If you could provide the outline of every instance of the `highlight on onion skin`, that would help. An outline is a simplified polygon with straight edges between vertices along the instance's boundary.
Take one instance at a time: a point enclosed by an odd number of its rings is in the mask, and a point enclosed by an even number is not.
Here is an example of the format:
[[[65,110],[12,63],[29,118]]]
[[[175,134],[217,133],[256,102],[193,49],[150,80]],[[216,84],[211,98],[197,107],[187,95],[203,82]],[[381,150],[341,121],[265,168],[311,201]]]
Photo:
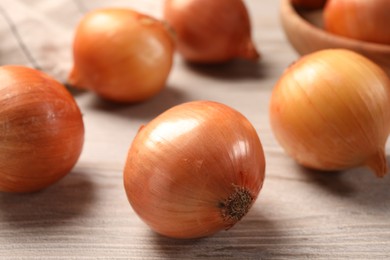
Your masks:
[[[178,51],[187,61],[195,63],[222,63],[236,58],[257,61],[260,56],[251,37],[251,25],[249,15],[243,0],[166,0],[164,8],[164,18],[175,31],[177,39],[176,43]]]
[[[304,56],[286,70],[277,83],[272,93],[270,105],[270,119],[273,132],[280,144],[290,156],[302,165],[313,169],[330,171],[347,169],[362,166],[369,166],[378,177],[384,176],[387,172],[387,164],[385,154],[385,146],[390,130],[390,81],[383,69],[368,59],[352,51],[340,49],[327,49]]]
[[[92,90],[103,98],[114,102],[127,103],[142,102],[158,94],[165,86],[173,64],[173,57],[175,46],[170,30],[164,23],[152,17],[130,9],[120,8],[107,8],[92,11],[84,16],[77,27],[73,44],[73,52],[74,64],[68,79],[68,83],[75,87]]]
[[[1,66],[0,71],[0,181],[0,192],[31,192],[45,188],[54,183],[69,173],[78,160],[81,152],[84,140],[84,125],[80,111],[74,99],[63,85],[42,72],[30,68],[19,66]]]
[[[211,235],[221,230],[228,229],[245,216],[257,198],[264,181],[265,169],[265,157],[259,137],[250,122],[240,113],[225,105],[209,101],[193,101],[176,106],[161,114],[139,130],[129,150],[124,171],[124,185],[129,202],[136,213],[152,230],[165,236],[176,238],[197,238]]]
[[[381,44],[390,45],[390,0],[372,0],[368,1],[356,0],[328,0],[328,1],[324,9],[323,17],[325,30],[334,34],[358,40]]]

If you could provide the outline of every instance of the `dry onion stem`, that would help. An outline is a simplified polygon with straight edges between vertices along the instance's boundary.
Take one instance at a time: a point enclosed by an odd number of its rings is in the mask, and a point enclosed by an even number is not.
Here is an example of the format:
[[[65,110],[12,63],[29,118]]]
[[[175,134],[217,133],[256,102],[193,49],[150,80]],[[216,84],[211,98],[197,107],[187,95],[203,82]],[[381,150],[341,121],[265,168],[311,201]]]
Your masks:
[[[124,172],[124,184],[129,201],[137,214],[155,231],[166,236],[178,238],[193,238],[207,236],[220,230],[230,228],[246,214],[258,196],[264,180],[265,160],[261,143],[255,130],[247,119],[236,111],[222,104],[208,101],[195,101],[176,106],[163,113],[141,129],[135,138],[129,152]]]
[[[381,68],[366,58],[354,52],[340,49],[332,49],[317,52],[304,57],[287,69],[276,85],[272,95],[270,109],[270,118],[273,131],[277,139],[287,152],[301,164],[308,167],[323,170],[337,170],[366,165],[373,169],[377,176],[384,176],[387,170],[387,166],[384,149],[390,128],[390,80]]]

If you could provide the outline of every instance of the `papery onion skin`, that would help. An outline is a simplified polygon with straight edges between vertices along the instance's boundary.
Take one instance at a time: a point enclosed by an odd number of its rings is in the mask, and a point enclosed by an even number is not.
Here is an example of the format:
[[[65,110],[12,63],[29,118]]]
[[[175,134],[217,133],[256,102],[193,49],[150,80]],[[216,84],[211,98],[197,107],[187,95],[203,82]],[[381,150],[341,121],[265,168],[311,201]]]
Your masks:
[[[390,0],[371,0],[367,1],[357,0],[329,0],[325,7],[323,17],[325,30],[338,35],[363,41],[390,45]]]
[[[70,172],[77,161],[81,152],[84,140],[84,126],[80,111],[74,99],[63,85],[45,74],[36,70],[21,66],[1,66],[0,71],[0,181],[0,192],[31,192],[45,188],[57,181]]]
[[[251,38],[251,26],[249,16],[246,8],[242,0],[166,0],[164,10],[164,19],[169,23],[176,33],[177,39],[177,48],[179,53],[188,61],[195,63],[222,63],[237,58],[257,61],[260,56]]]
[[[291,0],[291,2],[294,6],[307,9],[318,9],[324,7],[326,3],[326,0]]]
[[[301,164],[310,168],[329,171],[346,169],[358,166],[369,166],[379,178],[387,173],[387,166],[384,149],[390,129],[390,84],[389,79],[383,70],[374,63],[361,55],[348,50],[338,49],[330,49],[313,53],[303,57],[286,70],[277,83],[273,91],[270,104],[270,121],[275,136],[286,152]]]
[[[145,126],[141,128],[130,147],[124,171],[124,184],[128,199],[135,212],[156,232],[169,237],[178,238],[197,238],[211,235],[220,230],[230,228],[246,214],[258,196],[264,180],[265,158],[261,143],[255,130],[251,124],[243,115],[227,106],[219,103],[208,101],[193,101],[176,106],[161,114]]]
[[[105,99],[117,102],[128,103],[144,101],[158,94],[165,86],[173,64],[173,56],[175,48],[173,39],[169,29],[164,23],[151,17],[129,9],[119,8],[107,8],[92,11],[83,17],[76,30],[73,46],[74,65],[68,79],[68,83],[73,86],[92,90]]]

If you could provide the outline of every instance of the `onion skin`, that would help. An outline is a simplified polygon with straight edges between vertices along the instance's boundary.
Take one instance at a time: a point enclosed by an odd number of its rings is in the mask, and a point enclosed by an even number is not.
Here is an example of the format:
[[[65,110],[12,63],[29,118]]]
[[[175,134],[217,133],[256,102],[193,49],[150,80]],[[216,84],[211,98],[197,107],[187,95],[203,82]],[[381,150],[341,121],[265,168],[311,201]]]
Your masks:
[[[179,53],[188,61],[195,63],[222,63],[237,58],[252,60],[258,60],[260,56],[251,38],[251,26],[249,16],[246,8],[242,0],[166,0],[164,10],[164,18],[169,23],[176,33],[177,37],[177,48]]]
[[[19,66],[1,66],[0,72],[0,192],[30,192],[42,189],[57,181],[68,173],[76,163],[82,150],[84,138],[84,127],[80,111],[75,101],[63,85],[43,73],[33,69]]]
[[[129,151],[124,171],[124,184],[128,199],[135,212],[156,232],[169,237],[178,238],[197,238],[211,235],[220,230],[230,228],[246,214],[258,196],[264,180],[265,160],[261,143],[255,130],[247,119],[236,111],[222,104],[208,101],[194,101],[176,106],[161,114],[140,130],[135,138]]]
[[[390,45],[390,0],[372,0],[368,1],[356,0],[329,0],[325,7],[323,17],[325,30],[338,35],[363,41]]]
[[[390,129],[390,84],[389,79],[383,70],[374,63],[361,55],[348,50],[338,49],[330,49],[312,53],[303,57],[286,70],[277,83],[272,94],[270,106],[270,121],[275,136],[281,145],[291,157],[304,166],[315,169],[328,171],[341,170],[359,166],[369,166],[379,178],[387,173],[387,166],[384,149]]]
[[[291,0],[291,3],[295,6],[300,8],[311,9],[317,9],[321,8],[325,6],[327,0]]]
[[[144,101],[154,96],[164,88],[173,63],[173,55],[175,48],[172,36],[167,27],[160,21],[148,16],[129,9],[112,8],[94,10],[84,16],[76,30],[73,46],[74,65],[68,79],[68,83],[73,86],[93,90],[102,98],[116,102],[128,103]]]

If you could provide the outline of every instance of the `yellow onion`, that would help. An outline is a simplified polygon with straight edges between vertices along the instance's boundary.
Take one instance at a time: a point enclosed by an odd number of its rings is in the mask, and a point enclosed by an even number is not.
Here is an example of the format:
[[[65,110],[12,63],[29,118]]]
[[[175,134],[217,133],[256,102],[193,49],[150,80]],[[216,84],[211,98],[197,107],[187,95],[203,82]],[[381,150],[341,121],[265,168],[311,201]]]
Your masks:
[[[324,10],[324,26],[326,30],[335,34],[359,40],[383,44],[390,44],[390,0],[328,0]]]
[[[295,6],[300,8],[311,9],[316,9],[321,8],[325,6],[327,0],[291,0],[291,3]]]
[[[166,0],[165,4],[164,13],[165,20],[172,26],[177,36],[177,48],[180,54],[188,61],[199,63],[215,63],[224,62],[236,58],[256,60],[260,57],[251,38],[251,26],[249,16],[246,8],[242,0]]]
[[[117,102],[136,102],[143,101],[157,94],[164,87],[173,63],[174,43],[168,28],[160,21],[148,16],[129,9],[118,8],[96,9],[83,17],[77,28],[73,45],[74,66],[68,79],[69,84],[76,87],[89,89],[94,91],[103,98]]]
[[[270,106],[270,118],[273,131],[276,137],[286,152],[303,165],[312,168],[322,170],[341,170],[359,166],[368,166],[380,177],[386,175],[387,167],[384,150],[390,127],[390,84],[389,79],[383,70],[365,57],[351,51],[340,49],[330,49],[313,53],[303,57],[286,70],[277,83],[272,94]]]
[[[176,106],[161,114],[145,126],[140,129],[129,150],[124,172],[124,185],[130,203],[137,214],[156,232],[169,237],[180,238],[196,238],[210,235],[221,230],[230,228],[246,214],[258,196],[264,180],[265,160],[261,143],[255,130],[249,121],[240,113],[225,105],[209,101],[193,101]]]
[[[84,138],[84,127],[80,111],[74,99],[63,85],[43,73],[33,69],[20,66],[2,66],[0,72],[0,191],[11,192],[29,192],[39,190],[48,186],[66,175],[73,167],[77,161],[82,149]]]

